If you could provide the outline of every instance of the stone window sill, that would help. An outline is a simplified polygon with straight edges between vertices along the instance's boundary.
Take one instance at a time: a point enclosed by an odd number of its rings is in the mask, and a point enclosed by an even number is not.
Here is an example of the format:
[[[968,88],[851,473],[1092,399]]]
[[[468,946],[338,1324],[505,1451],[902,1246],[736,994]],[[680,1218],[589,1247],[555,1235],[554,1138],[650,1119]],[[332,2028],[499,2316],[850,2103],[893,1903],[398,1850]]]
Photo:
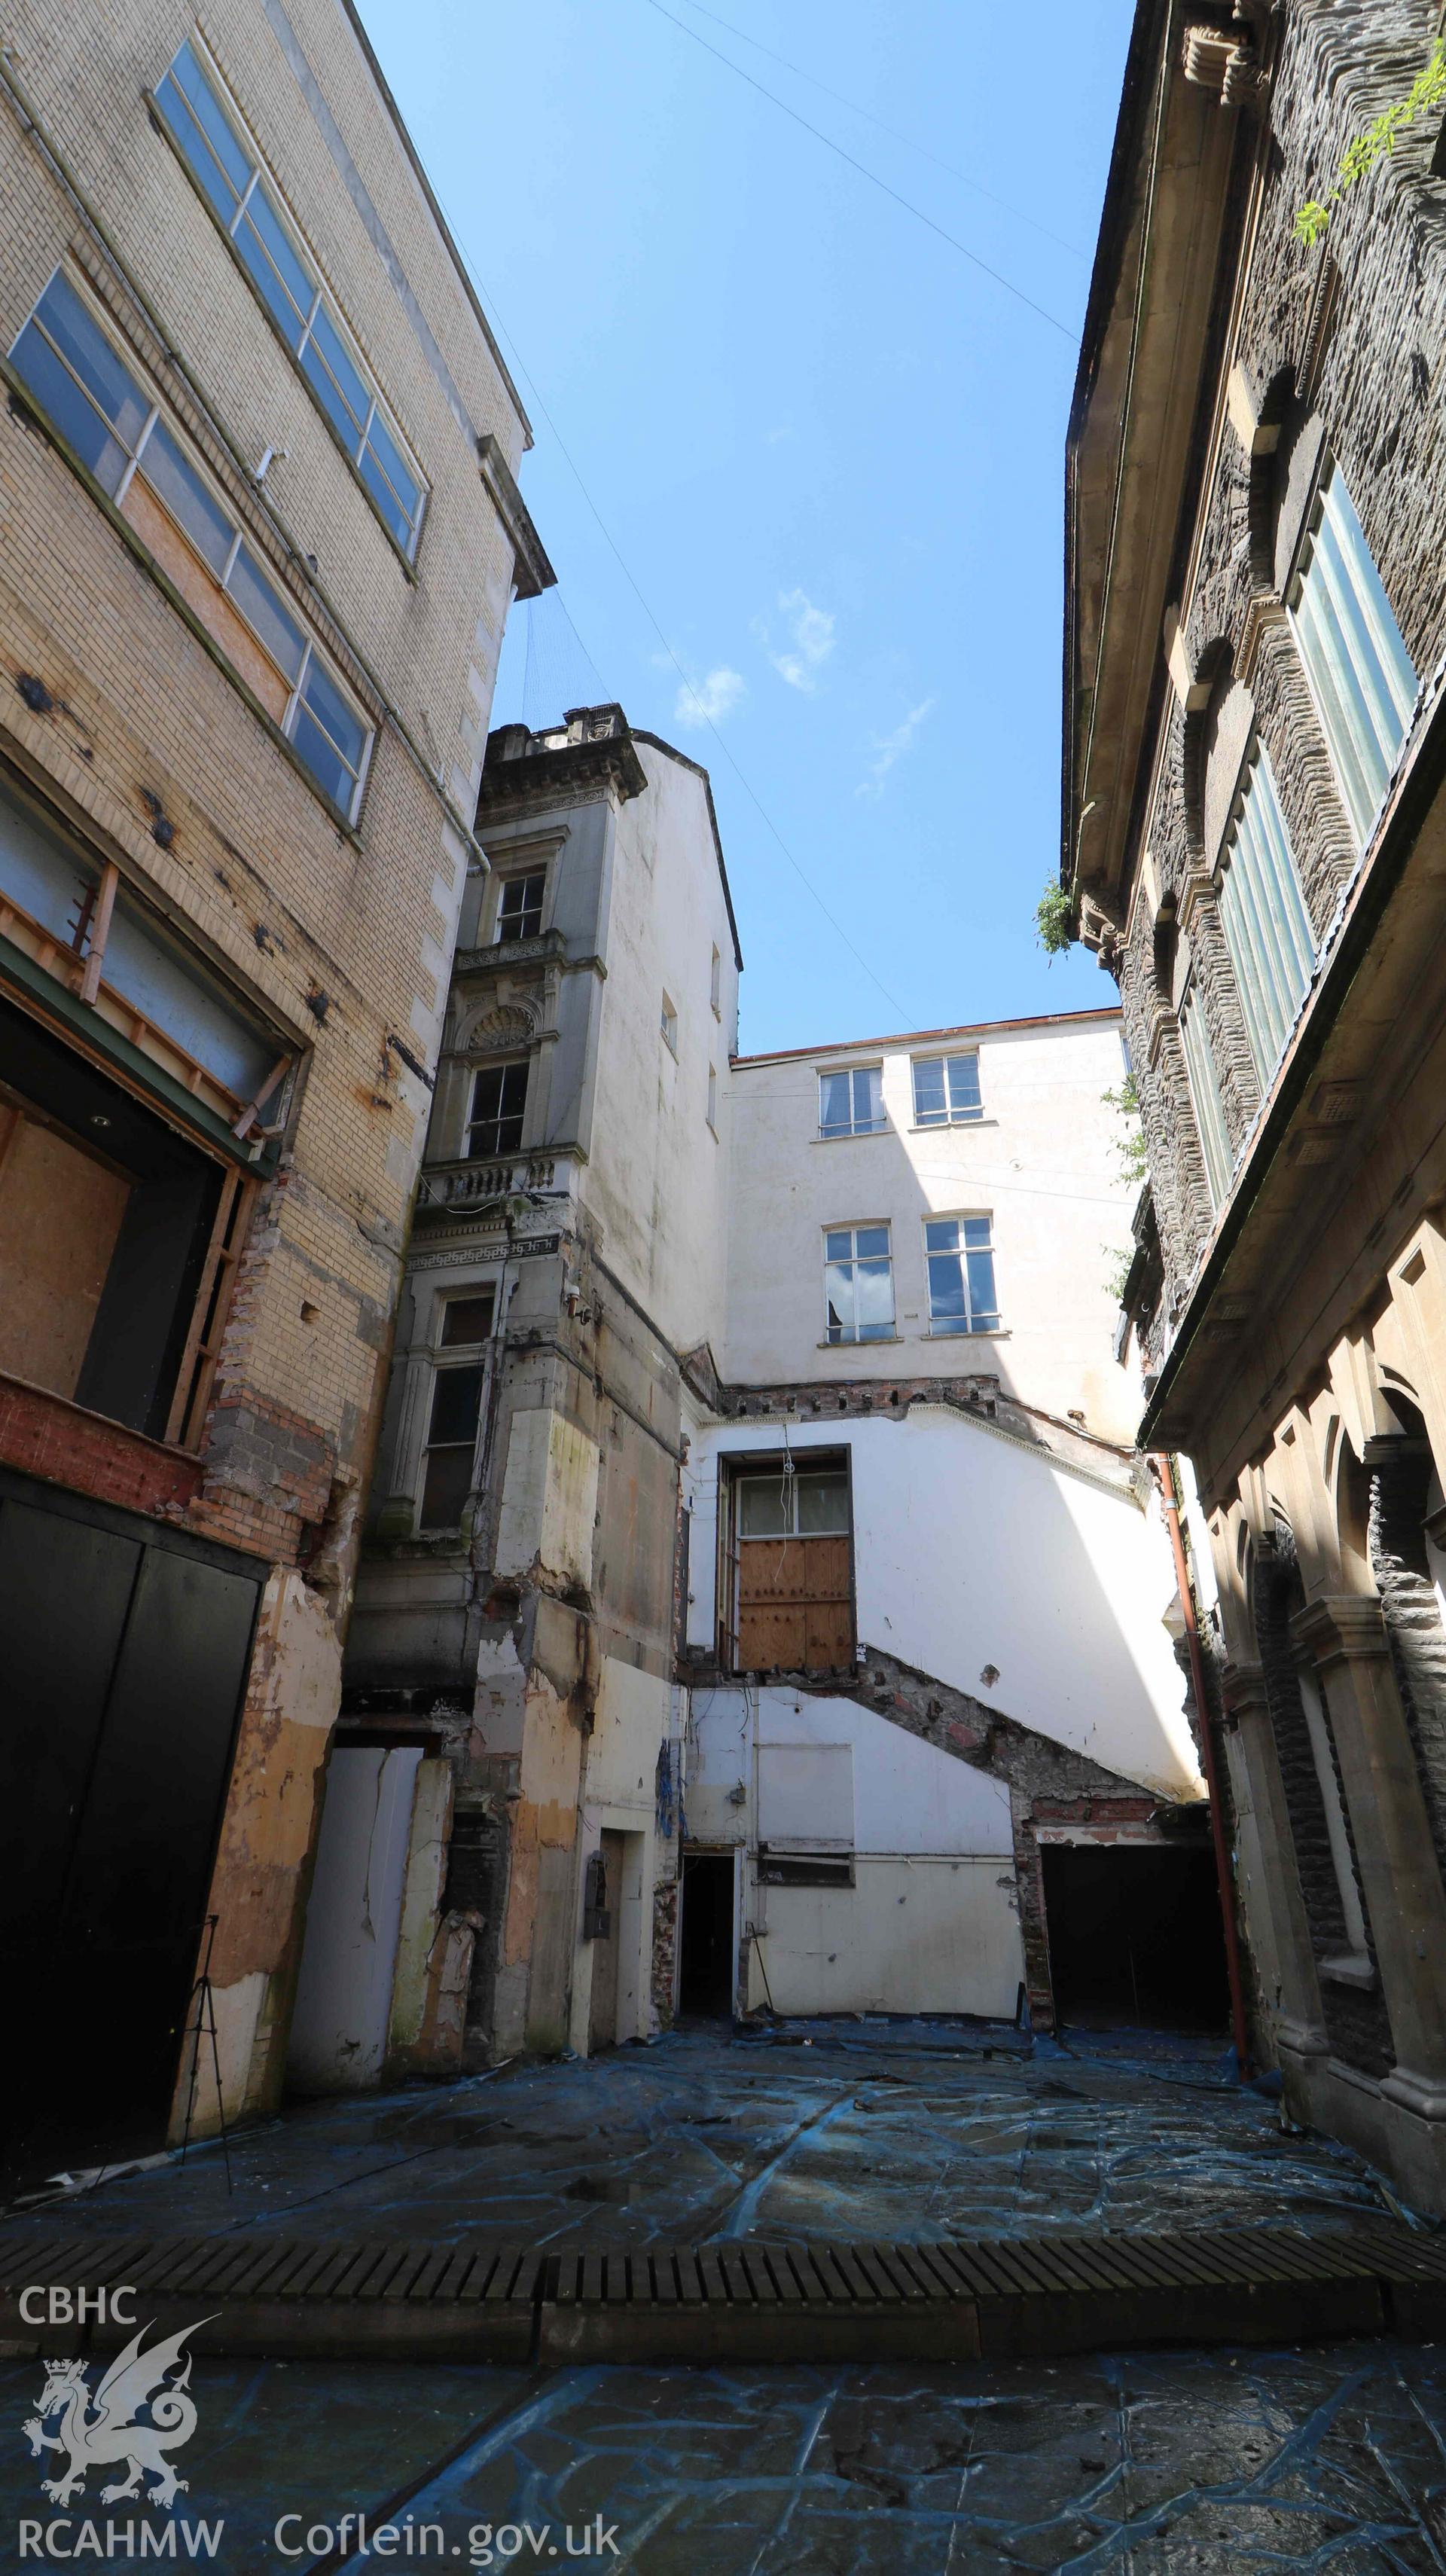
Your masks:
[[[1364,1992],[1375,1992],[1378,1983],[1377,1972],[1366,1954],[1347,1954],[1319,1962],[1318,1974],[1324,1981]]]

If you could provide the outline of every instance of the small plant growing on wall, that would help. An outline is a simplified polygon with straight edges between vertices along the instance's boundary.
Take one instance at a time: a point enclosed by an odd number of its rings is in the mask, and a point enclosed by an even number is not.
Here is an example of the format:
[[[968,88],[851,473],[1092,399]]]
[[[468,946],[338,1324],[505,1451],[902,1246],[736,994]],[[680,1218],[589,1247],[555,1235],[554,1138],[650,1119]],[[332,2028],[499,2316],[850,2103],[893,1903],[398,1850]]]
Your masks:
[[[1308,248],[1322,238],[1331,223],[1331,212],[1350,188],[1367,175],[1380,159],[1393,154],[1397,134],[1422,114],[1446,104],[1446,35],[1437,39],[1428,62],[1404,97],[1392,103],[1373,123],[1351,139],[1338,167],[1337,183],[1324,200],[1310,200],[1297,211],[1294,229]]]
[[[1123,1123],[1122,1130],[1115,1138],[1114,1149],[1123,1180],[1141,1186],[1149,1177],[1148,1157],[1140,1115],[1140,1104],[1135,1077],[1131,1072],[1117,1089],[1106,1091],[1102,1096],[1104,1103],[1117,1112]]]
[[[1054,880],[1048,880],[1036,908],[1036,932],[1039,943],[1051,960],[1074,944],[1078,934],[1078,919],[1074,895]]]

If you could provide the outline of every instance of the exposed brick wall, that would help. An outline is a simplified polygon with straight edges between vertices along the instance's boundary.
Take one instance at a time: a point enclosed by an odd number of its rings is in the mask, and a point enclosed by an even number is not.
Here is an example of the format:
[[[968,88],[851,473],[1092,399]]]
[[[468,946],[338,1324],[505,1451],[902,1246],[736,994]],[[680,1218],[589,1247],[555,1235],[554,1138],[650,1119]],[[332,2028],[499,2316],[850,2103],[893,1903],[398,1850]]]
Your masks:
[[[1148,1822],[1162,1802],[1132,1782],[977,1699],[907,1665],[886,1651],[866,1645],[857,1684],[844,1695],[930,1744],[1008,1784],[1027,1998],[1034,2027],[1052,2031],[1056,2021],[1037,1827],[1040,1822],[1087,1824],[1098,1830]]]
[[[676,1879],[656,1884],[654,1892],[654,1916],[651,1958],[651,1989],[653,2006],[660,2030],[668,2030],[673,2024],[679,1906],[679,1888]]]
[[[82,1491],[101,1501],[160,1519],[183,1519],[199,1493],[203,1474],[199,1462],[28,1384],[0,1375],[0,1462],[44,1480]]]

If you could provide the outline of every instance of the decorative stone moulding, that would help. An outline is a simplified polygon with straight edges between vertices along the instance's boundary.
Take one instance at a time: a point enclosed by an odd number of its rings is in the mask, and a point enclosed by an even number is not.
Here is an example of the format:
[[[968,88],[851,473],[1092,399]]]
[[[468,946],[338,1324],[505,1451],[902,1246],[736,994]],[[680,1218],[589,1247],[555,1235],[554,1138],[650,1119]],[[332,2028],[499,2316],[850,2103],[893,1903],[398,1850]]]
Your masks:
[[[1196,21],[1186,25],[1183,37],[1183,68],[1186,79],[1214,94],[1224,107],[1261,105],[1269,86],[1257,46],[1257,34],[1267,13],[1255,0],[1238,0],[1231,21]]]

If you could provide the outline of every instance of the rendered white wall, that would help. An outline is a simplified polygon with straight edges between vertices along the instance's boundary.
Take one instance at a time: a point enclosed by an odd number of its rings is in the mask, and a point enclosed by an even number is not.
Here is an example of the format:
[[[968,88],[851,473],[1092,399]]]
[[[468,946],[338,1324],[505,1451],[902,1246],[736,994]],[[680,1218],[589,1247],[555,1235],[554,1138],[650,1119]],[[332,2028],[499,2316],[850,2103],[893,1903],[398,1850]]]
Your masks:
[[[1125,1123],[1103,1097],[1125,1079],[1117,1013],[978,1030],[946,1045],[925,1040],[823,1050],[805,1057],[749,1057],[734,1067],[732,1083],[732,1195],[726,1376],[745,1384],[990,1371],[1018,1398],[1060,1415],[1079,1408],[1091,1432],[1130,1442],[1143,1407],[1137,1370],[1112,1358],[1117,1302],[1109,1282],[1116,1254],[1130,1245],[1130,1216],[1139,1185],[1124,1178],[1117,1158]],[[885,1220],[892,1226],[898,1337],[894,1342],[821,1347],[824,1328],[822,1235],[825,1227]],[[926,1214],[991,1214],[1002,1335],[937,1337],[930,1335],[922,1231]],[[914,1129],[911,1058],[977,1046],[984,1117],[979,1125]],[[882,1062],[886,1129],[874,1135],[823,1142],[818,1137],[819,1073],[849,1065]]]
[[[1022,1965],[1015,1900],[1009,1793],[1004,1783],[923,1742],[855,1702],[739,1684],[695,1692],[685,1795],[689,1832],[693,1843],[746,1843],[745,1922],[759,1938],[749,1944],[749,2006],[771,2004],[778,2012],[951,2012],[993,2017],[1013,2015]],[[755,1747],[848,1748],[852,1761],[856,1882],[851,1889],[784,1888],[758,1880]],[[729,1795],[742,1783],[742,1804]]]
[[[902,1420],[792,1421],[787,1436],[795,1456],[813,1447],[846,1448],[851,1456],[858,1637],[1163,1795],[1200,1795],[1199,1774],[1183,1706],[1184,1686],[1163,1621],[1175,1592],[1171,1555],[1160,1521],[1034,1451],[944,1408],[917,1406]],[[689,1637],[705,1646],[713,1641],[718,1454],[726,1450],[782,1449],[782,1426],[756,1420],[699,1429],[686,1470],[692,1507]]]
[[[682,758],[639,741],[649,789],[616,812],[601,946],[608,973],[598,1003],[600,1022],[589,1164],[582,1178],[582,1196],[605,1228],[605,1257],[678,1350],[709,1341],[719,1360],[726,1275],[728,1066],[736,1019],[738,974],[702,776]],[[677,1013],[677,1054],[663,1040],[660,1008],[665,989]],[[720,1015],[710,1005],[713,947],[720,952]],[[708,1123],[708,1066],[717,1076],[717,1132]]]
[[[379,2081],[387,2042],[420,1748],[337,1747],[331,1755],[288,2057],[290,2079],[303,2091],[326,2092],[360,2089]]]

